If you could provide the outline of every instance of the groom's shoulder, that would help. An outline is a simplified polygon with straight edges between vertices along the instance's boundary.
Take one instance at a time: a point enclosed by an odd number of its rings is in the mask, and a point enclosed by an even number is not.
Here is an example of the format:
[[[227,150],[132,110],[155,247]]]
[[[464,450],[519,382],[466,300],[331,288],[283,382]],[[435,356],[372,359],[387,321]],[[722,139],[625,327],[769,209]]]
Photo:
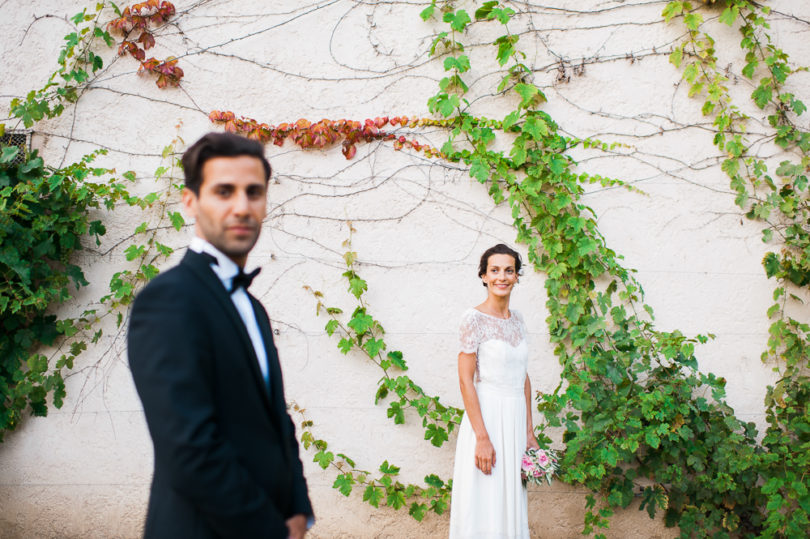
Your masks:
[[[136,303],[139,298],[156,297],[164,298],[166,300],[192,294],[195,288],[199,287],[199,283],[194,274],[193,270],[186,264],[181,261],[180,263],[167,269],[162,271],[148,282],[136,296]]]

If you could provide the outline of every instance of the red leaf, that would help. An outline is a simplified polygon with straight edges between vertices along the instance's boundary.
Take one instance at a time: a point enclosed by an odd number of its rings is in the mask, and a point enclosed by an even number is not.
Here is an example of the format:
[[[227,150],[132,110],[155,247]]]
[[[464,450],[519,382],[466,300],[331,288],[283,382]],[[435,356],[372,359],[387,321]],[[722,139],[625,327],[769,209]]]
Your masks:
[[[353,144],[348,145],[348,147],[345,143],[342,148],[342,152],[343,154],[347,160],[351,159],[355,156],[356,152],[356,146]]]
[[[151,33],[147,31],[143,31],[138,39],[138,42],[142,43],[145,51],[155,46],[155,41],[154,37]]]

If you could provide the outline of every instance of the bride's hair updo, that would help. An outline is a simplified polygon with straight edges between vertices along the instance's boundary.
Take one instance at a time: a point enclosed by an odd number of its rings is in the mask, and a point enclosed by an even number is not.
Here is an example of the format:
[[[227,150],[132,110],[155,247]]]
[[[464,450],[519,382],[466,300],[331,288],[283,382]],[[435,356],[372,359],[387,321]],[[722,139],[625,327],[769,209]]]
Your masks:
[[[522,261],[519,253],[505,244],[498,244],[488,249],[482,254],[479,265],[478,274],[479,278],[486,274],[488,266],[488,260],[491,255],[498,254],[503,254],[512,256],[515,262],[515,272],[519,275],[521,275],[521,271]],[[487,283],[482,283],[485,288]]]

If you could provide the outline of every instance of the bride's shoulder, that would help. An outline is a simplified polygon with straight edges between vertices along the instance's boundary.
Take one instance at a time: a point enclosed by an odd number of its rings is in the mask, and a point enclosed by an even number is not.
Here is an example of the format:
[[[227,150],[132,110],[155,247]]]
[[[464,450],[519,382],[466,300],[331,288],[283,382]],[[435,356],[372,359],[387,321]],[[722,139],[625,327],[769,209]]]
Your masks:
[[[468,321],[477,318],[480,313],[477,309],[473,307],[469,307],[462,312],[461,319],[463,321]]]

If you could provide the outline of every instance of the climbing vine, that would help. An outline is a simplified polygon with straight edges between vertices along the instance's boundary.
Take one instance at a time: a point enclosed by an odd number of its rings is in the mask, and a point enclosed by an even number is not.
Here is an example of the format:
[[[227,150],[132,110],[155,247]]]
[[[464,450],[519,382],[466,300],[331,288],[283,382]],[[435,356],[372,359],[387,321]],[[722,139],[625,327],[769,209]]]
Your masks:
[[[113,43],[112,36],[99,25],[105,3],[99,2],[92,13],[85,9],[73,16],[71,20],[76,26],[76,30],[65,36],[63,45],[58,58],[59,67],[49,78],[46,84],[39,90],[29,92],[25,99],[15,98],[11,100],[11,114],[22,121],[26,128],[45,118],[53,118],[61,115],[67,105],[76,103],[94,75],[104,67],[103,58],[92,50],[97,39],[102,39],[110,48]]]
[[[118,55],[123,56],[128,54],[140,62],[138,73],[150,73],[157,75],[156,84],[160,89],[169,86],[178,86],[184,74],[183,70],[177,64],[177,58],[171,57],[161,60],[151,57],[146,59],[146,51],[154,47],[156,43],[154,33],[150,30],[150,26],[160,26],[164,24],[177,12],[173,3],[163,0],[149,0],[126,7],[122,12],[113,5],[119,17],[108,22],[107,29],[123,37],[118,49]]]
[[[452,480],[445,481],[433,473],[424,478],[424,485],[404,484],[396,479],[401,469],[385,460],[378,469],[381,475],[376,477],[370,472],[357,468],[354,460],[345,454],[329,452],[329,444],[324,440],[317,438],[313,431],[314,422],[306,418],[305,411],[294,403],[290,408],[302,417],[300,439],[304,448],[317,450],[313,459],[322,469],[332,468],[337,475],[332,487],[345,496],[349,496],[356,486],[363,488],[363,501],[376,508],[382,505],[396,510],[407,507],[410,516],[421,522],[428,511],[441,515],[449,508]]]
[[[651,517],[662,511],[667,525],[680,527],[682,536],[806,537],[808,529],[808,380],[806,376],[809,327],[787,313],[809,283],[807,175],[810,135],[797,122],[806,107],[784,84],[796,69],[767,33],[768,8],[743,0],[722,0],[705,7],[679,1],[667,3],[661,16],[668,22],[683,20],[687,38],[669,56],[675,67],[682,67],[690,96],[704,98],[703,113],[714,119],[715,141],[738,204],[749,218],[764,222],[763,241],[780,244],[762,260],[767,276],[777,279],[768,347],[762,356],[779,370],[780,380],[768,390],[766,401],[768,428],[760,442],[753,424],[739,421],[725,401],[725,379],[699,371],[694,347],[713,337],[656,330],[653,310],[644,303],[643,288],[598,231],[595,214],[582,200],[588,183],[626,187],[622,181],[576,171],[572,150],[578,147],[611,149],[605,142],[567,137],[543,107],[546,97],[520,47],[522,35],[510,27],[518,14],[505,3],[485,2],[474,12],[456,8],[455,3],[433,0],[420,15],[446,23],[430,45],[430,55],[443,57],[444,76],[426,105],[435,118],[381,117],[364,120],[304,120],[272,126],[225,111],[210,112],[211,121],[255,139],[280,145],[287,139],[306,149],[341,144],[344,157],[354,159],[359,144],[380,141],[433,158],[464,165],[487,189],[496,204],[509,204],[519,241],[528,247],[529,261],[546,279],[549,336],[563,370],[559,387],[537,401],[546,421],[537,431],[547,444],[554,429],[563,428],[565,480],[590,488],[584,531],[591,534],[607,526],[614,507],[627,507],[637,496]],[[60,59],[60,68],[44,88],[12,103],[12,113],[28,127],[40,119],[53,117],[79,98],[103,63],[88,44],[91,37],[113,45],[108,31],[123,36],[118,51],[141,62],[139,72],[154,73],[159,87],[176,86],[184,75],[175,58],[145,59],[154,42],[154,28],[176,14],[172,4],[150,0],[125,9],[104,28],[97,14],[81,13]],[[396,424],[405,420],[407,408],[421,416],[426,439],[440,447],[457,423],[461,412],[424,393],[407,375],[403,355],[388,350],[383,328],[362,297],[368,285],[359,275],[357,256],[347,244],[345,279],[359,305],[350,314],[324,304],[321,293],[314,291],[318,313],[327,315],[326,332],[337,338],[342,353],[356,352],[377,364],[384,371],[374,395]],[[407,507],[416,519],[446,510],[450,484],[431,474],[423,486],[399,484],[398,469],[386,460],[373,475],[314,435],[312,422],[303,417],[302,443],[315,451],[315,462],[338,473],[334,486],[347,496],[357,486],[364,486],[364,499],[375,506]],[[739,24],[747,60],[741,75],[756,82],[752,102],[767,113],[773,141],[792,157],[775,166],[756,156],[745,130],[748,118],[729,96],[727,70],[718,69],[717,50],[701,15],[716,10],[719,23]],[[142,223],[124,253],[136,267],[116,273],[105,301],[117,309],[128,304],[137,286],[157,273],[155,260],[172,252],[156,236],[165,220],[179,230],[183,218],[164,207],[174,191],[174,143],[163,154],[172,163],[154,176],[170,180],[167,189],[139,199],[119,191],[117,200],[146,208],[158,203],[160,223]],[[492,40],[492,56],[501,71],[495,94],[513,106],[502,119],[480,116],[470,95],[472,65],[464,40],[471,26],[499,24],[503,34]],[[58,379],[48,383],[39,358],[18,371],[32,378],[34,400],[53,389],[55,400],[63,398]],[[420,141],[413,132],[427,128],[447,130],[449,140],[438,148]],[[12,174],[51,178],[54,173],[33,157]],[[67,168],[60,173],[80,185],[88,173]],[[3,149],[2,165],[9,164],[13,150]],[[495,150],[495,141],[508,143],[508,151]]]
[[[51,346],[61,337],[71,338],[80,331],[91,329],[93,318],[89,312],[75,319],[58,319],[48,309],[70,299],[74,288],[88,285],[83,272],[72,260],[74,253],[82,249],[82,237],[88,236],[99,243],[106,230],[101,220],[89,218],[89,210],[103,206],[110,210],[126,193],[123,184],[110,175],[115,171],[91,166],[99,152],[87,155],[80,161],[58,169],[48,167],[35,151],[16,160],[21,148],[3,146],[0,161],[0,257],[0,324],[3,328],[0,338],[0,442],[4,432],[17,428],[26,409],[39,416],[47,415],[46,396],[52,392],[54,406],[61,407],[65,394],[62,368],[72,369],[75,358],[88,346],[85,340],[75,339],[53,364],[40,350],[43,345]],[[111,178],[101,182],[104,176]]]
[[[388,347],[383,338],[385,331],[381,323],[372,316],[362,296],[367,289],[367,283],[356,272],[357,253],[351,250],[351,237],[343,244],[348,250],[344,255],[347,270],[343,274],[348,284],[348,291],[360,302],[352,313],[349,321],[344,323],[340,317],[343,313],[341,308],[325,306],[322,301],[323,293],[306,287],[317,300],[316,314],[324,313],[329,319],[324,329],[328,335],[340,337],[338,348],[344,355],[355,349],[360,351],[384,372],[378,383],[374,401],[376,405],[390,395],[397,395],[388,403],[387,416],[397,424],[404,424],[406,410],[410,408],[415,410],[421,418],[425,431],[424,438],[439,448],[448,440],[448,436],[460,422],[463,410],[442,404],[438,396],[430,396],[406,374],[393,375],[392,371],[404,372],[409,369],[401,351],[395,350],[386,352]],[[356,231],[349,223],[350,234]]]
[[[124,250],[127,261],[138,261],[137,269],[117,271],[110,282],[110,293],[99,300],[104,310],[88,309],[78,317],[60,319],[51,313],[53,307],[72,299],[75,289],[89,284],[82,270],[73,260],[75,254],[83,249],[83,237],[91,237],[98,247],[107,230],[102,221],[91,217],[91,211],[102,207],[112,211],[119,203],[145,209],[161,204],[158,221],[167,218],[178,231],[185,221],[179,213],[164,210],[168,197],[176,188],[150,193],[142,197],[131,194],[126,188],[137,179],[132,171],[125,172],[117,179],[115,169],[91,166],[97,157],[108,152],[101,149],[86,155],[77,162],[60,168],[48,166],[35,150],[29,154],[20,147],[2,145],[0,157],[0,271],[3,283],[0,287],[0,324],[4,330],[0,339],[0,442],[4,432],[15,430],[27,409],[35,416],[46,416],[48,395],[56,408],[61,408],[65,395],[64,370],[73,368],[75,360],[90,344],[97,343],[104,332],[97,322],[114,313],[118,327],[123,323],[123,308],[133,300],[136,286],[157,274],[156,259],[171,254],[172,249],[156,240],[155,234],[161,223],[149,228],[146,221],[136,228],[132,237],[149,234],[144,244],[132,244]],[[30,92],[24,100],[16,98],[11,101],[11,113],[27,128],[46,118],[56,118],[64,112],[66,104],[75,104],[104,65],[103,58],[92,50],[99,39],[111,48],[113,37],[98,24],[106,3],[98,3],[92,13],[84,10],[71,18],[77,30],[67,35],[58,59],[58,68],[40,90]],[[169,167],[160,166],[154,175],[157,180],[168,174],[176,177],[175,141],[164,149],[163,157],[173,160]],[[53,358],[42,353],[42,346],[57,346]],[[173,13],[173,6],[164,1],[161,10]],[[5,132],[5,125],[0,124],[0,133]]]
[[[487,185],[494,202],[511,206],[518,240],[529,247],[529,261],[546,276],[549,333],[563,370],[561,383],[553,393],[539,397],[539,407],[547,421],[538,431],[544,438],[549,428],[563,427],[566,450],[563,466],[565,481],[582,484],[601,496],[589,496],[584,532],[590,534],[607,527],[614,507],[627,507],[638,494],[651,518],[662,510],[668,526],[679,526],[684,537],[795,533],[805,519],[799,510],[790,530],[784,526],[786,508],[795,509],[803,503],[806,481],[796,466],[784,481],[767,479],[777,445],[783,455],[802,430],[771,429],[760,446],[754,425],[737,419],[725,401],[725,380],[699,371],[694,347],[713,336],[686,337],[679,331],[665,332],[655,329],[652,309],[644,303],[642,288],[597,230],[595,213],[581,202],[585,184],[622,185],[621,181],[575,172],[570,152],[576,145],[603,147],[598,141],[582,141],[560,135],[556,122],[539,107],[546,101],[518,47],[519,37],[508,30],[515,11],[496,2],[485,2],[473,15],[446,2],[433,2],[421,14],[426,20],[438,14],[450,29],[437,33],[430,54],[443,54],[446,75],[427,105],[451,135],[435,156],[469,166],[470,175]],[[470,89],[464,75],[472,68],[461,39],[469,25],[487,21],[499,22],[506,33],[493,41],[496,61],[505,71],[496,90],[517,104],[501,121],[475,116],[465,96]],[[277,128],[218,112],[210,116],[228,129],[280,144],[288,137],[303,147],[322,147],[343,139],[346,158],[355,154],[345,149],[359,140],[398,140],[394,133],[374,130],[350,140],[339,128],[321,136],[330,126],[328,119],[313,125],[305,121]],[[710,99],[704,110],[707,114],[717,107],[738,111],[714,81],[689,88],[692,96],[706,89]],[[713,41],[704,34],[689,52],[682,45],[673,52],[672,59],[712,57]],[[771,51],[763,62],[786,74],[784,52],[751,43],[747,62],[756,66],[756,50]],[[719,140],[730,134],[729,159],[742,155],[741,131],[720,119]],[[779,131],[777,142],[792,140],[801,145],[802,132],[779,126],[779,114],[769,120]],[[778,106],[800,112],[804,105],[792,96],[779,93]],[[775,74],[755,91],[754,100],[777,91]],[[507,134],[514,138],[508,153],[491,150],[492,142]],[[672,2],[662,13],[666,19],[689,8],[688,3]],[[338,125],[380,129],[386,125],[369,120],[364,123],[340,121]],[[796,358],[806,357],[801,334],[791,340]],[[803,188],[801,175],[807,165],[790,168],[783,162],[780,173],[792,172]],[[796,399],[788,408],[794,419],[806,412]],[[687,82],[695,83],[699,72],[698,65],[686,69]],[[739,9],[730,4],[720,17],[726,23]],[[686,14],[687,25],[700,26],[698,13]],[[786,408],[769,406],[769,422],[779,422],[774,413]],[[765,262],[774,274],[773,254]],[[743,189],[742,205],[752,196]],[[354,314],[366,315],[362,303]],[[790,493],[773,494],[786,485]],[[796,454],[806,455],[805,447],[800,445]],[[331,320],[327,332],[338,329]],[[784,342],[782,334],[771,342]],[[791,463],[804,463],[797,455]]]
[[[774,303],[766,313],[772,321],[766,350],[762,354],[763,361],[773,362],[780,377],[776,384],[768,387],[765,403],[768,426],[762,441],[765,451],[758,471],[764,484],[761,489],[766,509],[761,535],[769,537],[803,537],[810,531],[810,496],[807,473],[810,468],[810,378],[806,375],[810,360],[810,326],[787,315],[788,302],[802,304],[803,300],[790,290],[806,290],[810,280],[810,212],[807,175],[810,165],[810,132],[798,125],[797,120],[806,110],[805,104],[784,88],[790,75],[807,69],[791,67],[787,54],[773,43],[767,32],[770,8],[745,0],[727,0],[718,21],[730,26],[739,23],[746,63],[740,74],[756,84],[750,97],[758,109],[768,112],[767,122],[774,131],[772,141],[794,159],[781,160],[772,176],[765,160],[750,152],[753,141],[746,135],[749,118],[732,102],[727,85],[728,77],[717,67],[718,59],[712,37],[705,31],[703,17],[689,2],[669,2],[663,13],[667,21],[680,16],[687,29],[687,39],[671,53],[670,60],[676,67],[683,67],[690,96],[705,98],[702,114],[712,117],[717,132],[713,143],[726,157],[721,165],[737,195],[735,201],[749,219],[765,223],[761,238],[767,243],[781,242],[781,252],[768,252],[762,261],[766,275],[778,281],[773,296]]]

